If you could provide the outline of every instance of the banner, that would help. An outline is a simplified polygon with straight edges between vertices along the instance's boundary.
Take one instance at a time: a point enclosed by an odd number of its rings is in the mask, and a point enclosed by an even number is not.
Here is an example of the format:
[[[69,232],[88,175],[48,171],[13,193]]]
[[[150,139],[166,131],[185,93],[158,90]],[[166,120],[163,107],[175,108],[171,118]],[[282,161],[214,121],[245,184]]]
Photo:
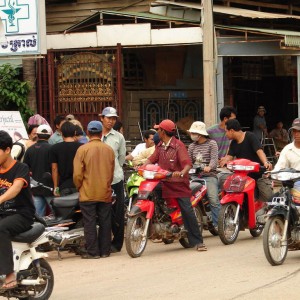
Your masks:
[[[16,111],[0,111],[0,130],[3,130],[9,133],[13,140],[13,142],[23,138],[28,140],[28,135],[26,129],[26,128],[21,117],[20,112]]]

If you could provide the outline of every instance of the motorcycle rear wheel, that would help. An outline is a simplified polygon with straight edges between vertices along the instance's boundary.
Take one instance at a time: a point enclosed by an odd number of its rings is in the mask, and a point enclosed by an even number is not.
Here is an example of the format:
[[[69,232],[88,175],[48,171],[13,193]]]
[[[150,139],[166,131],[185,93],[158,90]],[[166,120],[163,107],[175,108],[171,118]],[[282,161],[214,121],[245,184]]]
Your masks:
[[[263,237],[263,246],[265,255],[268,261],[272,266],[281,265],[285,261],[288,250],[287,240],[281,242],[282,237],[284,233],[284,221],[282,217],[278,216],[274,216],[269,218],[265,226]]]
[[[52,293],[54,285],[54,275],[51,267],[47,261],[41,257],[40,262],[40,263],[42,275],[43,276],[45,280],[45,284],[39,285],[32,287],[32,291],[36,290],[36,294],[35,295],[31,295],[27,297],[21,297],[18,299],[33,300],[48,300],[50,297]],[[28,269],[31,273],[32,274],[25,279],[37,279],[38,277],[38,271],[35,265],[31,264]],[[22,285],[19,286],[22,287]]]
[[[226,245],[233,244],[236,240],[238,236],[239,232],[240,225],[239,222],[239,217],[237,220],[237,224],[233,224],[237,208],[237,205],[234,203],[228,203],[224,205],[222,205],[219,215],[218,226],[218,230],[219,236],[222,242]]]
[[[145,213],[141,213],[139,214],[128,218],[126,229],[125,241],[127,253],[133,258],[140,257],[144,251],[146,247],[148,238],[147,237],[147,236],[143,239],[142,235],[144,231],[146,224],[146,220]]]

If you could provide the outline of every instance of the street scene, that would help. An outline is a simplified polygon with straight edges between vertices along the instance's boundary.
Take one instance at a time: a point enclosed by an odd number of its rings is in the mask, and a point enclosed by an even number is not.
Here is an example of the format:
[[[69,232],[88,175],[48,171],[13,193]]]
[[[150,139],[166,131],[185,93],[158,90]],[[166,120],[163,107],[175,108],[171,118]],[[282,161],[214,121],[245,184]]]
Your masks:
[[[299,299],[300,241],[300,4],[293,0],[110,0],[0,0],[0,298],[37,300],[60,299],[249,299]]]
[[[271,267],[263,255],[262,238],[251,238],[249,231],[241,232],[236,244],[229,246],[223,245],[218,237],[214,237],[208,234],[204,236],[209,251],[202,253],[198,253],[192,249],[183,249],[178,242],[168,245],[149,242],[147,247],[142,257],[135,259],[130,258],[124,249],[119,253],[111,255],[108,259],[102,259],[90,261],[84,261],[72,254],[63,253],[63,261],[58,261],[55,253],[51,252],[49,260],[55,273],[55,287],[53,292],[52,299],[123,299],[141,298],[146,299],[223,299],[298,299],[299,295],[298,283],[300,278],[299,267],[300,252],[289,252],[285,264],[278,267]]]

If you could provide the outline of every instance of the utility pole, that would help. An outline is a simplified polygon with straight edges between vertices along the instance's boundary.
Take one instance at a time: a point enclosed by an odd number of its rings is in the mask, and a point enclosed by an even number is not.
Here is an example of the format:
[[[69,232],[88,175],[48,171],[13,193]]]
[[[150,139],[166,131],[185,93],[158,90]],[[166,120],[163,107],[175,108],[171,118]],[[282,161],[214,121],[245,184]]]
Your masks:
[[[216,95],[215,72],[215,52],[214,43],[215,39],[214,35],[213,12],[213,0],[202,0],[202,11],[201,20],[203,32],[203,73],[204,105],[204,121],[206,126],[210,126],[216,123],[217,120],[216,115]]]

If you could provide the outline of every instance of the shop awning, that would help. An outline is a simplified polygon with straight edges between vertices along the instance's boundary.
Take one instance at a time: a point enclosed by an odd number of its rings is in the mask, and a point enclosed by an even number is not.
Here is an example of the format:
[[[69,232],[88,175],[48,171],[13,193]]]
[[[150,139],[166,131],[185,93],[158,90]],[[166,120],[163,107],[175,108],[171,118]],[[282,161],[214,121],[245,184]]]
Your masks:
[[[251,10],[240,8],[226,6],[218,5],[213,5],[213,12],[216,13],[224,14],[229,15],[249,18],[256,19],[254,18],[265,19],[299,19],[300,21],[300,16],[287,14],[272,13],[259,11]],[[201,4],[186,2],[179,2],[181,3],[171,1],[163,0],[156,0],[156,1],[151,4],[151,5],[155,6],[160,5],[169,5],[174,6],[181,7],[184,9],[191,9],[200,10],[203,8]]]
[[[230,26],[216,25],[215,27],[218,29],[230,30],[248,33],[258,34],[262,34],[272,36],[276,36],[282,38],[281,45],[283,47],[291,47],[300,48],[300,32],[294,31],[290,31],[277,29],[257,28],[250,27],[236,26]]]

